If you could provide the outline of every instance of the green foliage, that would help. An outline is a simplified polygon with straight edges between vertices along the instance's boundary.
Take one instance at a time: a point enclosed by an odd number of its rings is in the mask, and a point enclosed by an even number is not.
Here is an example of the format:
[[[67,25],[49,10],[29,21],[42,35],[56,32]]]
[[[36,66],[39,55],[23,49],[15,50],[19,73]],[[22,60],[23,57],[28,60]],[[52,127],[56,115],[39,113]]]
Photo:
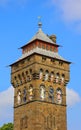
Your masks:
[[[13,124],[11,123],[7,123],[9,124],[4,124],[1,128],[0,126],[0,130],[13,130]]]

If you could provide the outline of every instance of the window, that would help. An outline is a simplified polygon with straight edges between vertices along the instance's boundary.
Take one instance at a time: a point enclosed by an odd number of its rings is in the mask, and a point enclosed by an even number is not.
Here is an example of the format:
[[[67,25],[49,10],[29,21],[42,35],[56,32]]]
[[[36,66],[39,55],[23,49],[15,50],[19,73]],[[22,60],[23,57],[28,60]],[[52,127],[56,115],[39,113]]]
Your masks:
[[[30,74],[32,74],[32,69],[30,69]]]
[[[40,87],[40,97],[43,101],[45,98],[45,87],[46,86],[42,85]]]
[[[25,61],[23,61],[25,60],[21,61],[21,64],[24,64]]]
[[[17,62],[15,65],[15,69],[18,69],[19,65]]]
[[[30,69],[30,72],[29,81],[33,80],[32,79],[32,69]]]
[[[46,57],[44,56],[42,56],[42,61],[46,61]]]
[[[30,61],[30,57],[28,57],[27,60]]]
[[[18,74],[18,77],[20,85],[22,84],[22,81],[21,76],[22,75]]]
[[[27,100],[27,92],[26,88],[24,88],[23,93],[23,101],[26,102]]]
[[[28,71],[26,71],[26,75],[28,75]]]
[[[60,88],[58,88],[57,91],[57,103],[60,104],[62,103],[62,92]]]
[[[59,65],[61,65],[62,67],[63,63],[62,61],[61,61],[59,61]]]
[[[18,78],[21,79],[20,73],[19,75],[18,73]]]
[[[54,60],[52,57],[51,62],[55,62],[55,58]]]
[[[26,71],[26,81],[28,81],[28,71]]]
[[[15,75],[14,79],[17,80],[17,77]]]
[[[54,90],[50,85],[49,92],[49,98],[52,102],[53,104],[54,102]]]

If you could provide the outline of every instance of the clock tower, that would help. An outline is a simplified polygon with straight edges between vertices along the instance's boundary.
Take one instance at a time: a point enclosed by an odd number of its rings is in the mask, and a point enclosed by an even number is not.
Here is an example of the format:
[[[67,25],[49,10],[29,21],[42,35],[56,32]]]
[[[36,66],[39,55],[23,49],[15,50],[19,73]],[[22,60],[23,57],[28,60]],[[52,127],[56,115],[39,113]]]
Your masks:
[[[10,65],[11,67],[11,82],[14,88],[14,130],[67,130],[67,124],[66,107],[67,109],[66,100],[66,86],[69,80],[69,68],[70,62],[61,57],[58,52],[59,45],[56,42],[56,36],[54,35],[49,36],[44,33],[41,28],[42,23],[39,23],[39,28],[38,32],[34,35],[34,37],[23,46],[21,47],[22,51],[22,56],[14,63]]]

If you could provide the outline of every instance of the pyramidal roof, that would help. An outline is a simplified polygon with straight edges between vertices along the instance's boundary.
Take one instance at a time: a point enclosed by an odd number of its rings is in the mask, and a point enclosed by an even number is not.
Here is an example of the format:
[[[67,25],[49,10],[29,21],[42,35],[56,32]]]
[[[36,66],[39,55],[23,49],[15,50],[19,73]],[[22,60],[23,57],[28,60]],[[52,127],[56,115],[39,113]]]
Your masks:
[[[17,62],[27,57],[28,56],[32,55],[34,53],[41,54],[49,57],[56,58],[56,59],[64,61],[70,63],[70,62],[66,60],[57,53],[59,52],[52,52],[48,50],[44,50],[46,49],[36,47],[35,49],[34,47],[34,49],[22,54],[22,56],[15,62]],[[45,42],[53,44],[59,46],[48,37],[50,36],[48,36],[43,32],[41,28],[39,28],[38,32],[34,35],[32,39],[25,45],[20,48],[22,48],[26,46],[28,44],[36,40],[38,40],[45,41]]]
[[[36,40],[40,40],[45,42],[50,43],[54,45],[58,45],[56,43],[49,38],[49,36],[44,33],[40,27],[38,31],[31,39],[31,40],[28,41],[27,44],[21,47],[22,48],[28,44]]]
[[[40,40],[50,43],[55,44],[47,35],[43,32],[41,28],[40,28],[36,34],[28,43],[29,43],[37,39]]]

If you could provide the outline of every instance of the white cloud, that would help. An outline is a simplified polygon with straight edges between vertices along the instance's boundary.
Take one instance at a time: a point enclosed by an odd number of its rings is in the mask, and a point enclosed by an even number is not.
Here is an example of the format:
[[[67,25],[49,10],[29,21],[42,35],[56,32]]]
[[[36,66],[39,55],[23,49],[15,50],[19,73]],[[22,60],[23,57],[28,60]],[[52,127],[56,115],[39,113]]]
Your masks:
[[[80,102],[81,102],[81,98],[77,92],[76,92],[72,89],[67,88],[67,92],[66,90],[67,96],[67,103],[68,107],[71,107]]]
[[[63,20],[67,26],[67,23],[71,29],[72,27],[72,31],[75,30],[79,33],[81,34],[81,0],[51,0],[51,3],[54,7],[58,13],[58,17],[59,15],[62,21]],[[50,0],[49,1],[50,3]]]
[[[63,12],[63,16],[65,20],[72,21],[81,20],[81,0],[62,0],[62,2],[61,6],[60,6]]]
[[[10,86],[7,90],[0,93],[0,99],[4,99],[2,100],[0,100],[0,105],[11,105],[13,100],[13,88],[11,87]]]
[[[65,19],[63,20],[70,21],[74,21],[81,20],[81,0],[52,0],[53,3],[60,9],[62,17]]]
[[[1,125],[6,122],[14,120],[12,119],[13,115],[13,88],[11,87],[9,87],[6,91],[0,92],[0,125]]]
[[[13,121],[13,106],[14,94],[13,87],[9,87],[8,89],[2,92],[0,92],[0,125],[2,125],[4,123],[8,122]],[[74,90],[67,88],[67,105],[71,107],[78,103],[79,102],[81,102],[81,99],[77,92],[74,91]]]

